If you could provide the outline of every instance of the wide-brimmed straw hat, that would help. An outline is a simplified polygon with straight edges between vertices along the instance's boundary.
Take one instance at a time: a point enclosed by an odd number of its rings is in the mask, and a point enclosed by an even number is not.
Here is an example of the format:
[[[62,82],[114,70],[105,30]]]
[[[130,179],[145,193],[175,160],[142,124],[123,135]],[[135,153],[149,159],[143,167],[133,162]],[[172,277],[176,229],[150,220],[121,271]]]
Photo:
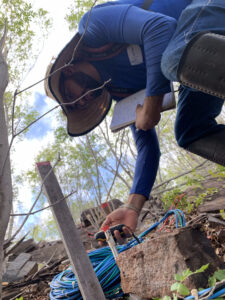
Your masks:
[[[67,129],[68,133],[72,136],[78,136],[83,135],[89,132],[99,125],[105,117],[109,110],[111,106],[112,100],[110,94],[104,87],[101,94],[91,101],[87,107],[81,109],[77,108],[76,110],[69,110],[67,105],[61,106],[67,118]],[[48,96],[55,100],[60,104],[69,102],[62,98],[63,97],[60,92],[60,75],[63,69],[56,71],[64,66],[70,62],[73,56],[73,61],[86,61],[82,54],[82,42],[78,43],[80,39],[80,35],[77,33],[71,40],[63,49],[53,63],[51,63],[47,70],[47,75],[53,74],[45,80],[45,89],[47,96]],[[75,52],[74,50],[78,46]]]

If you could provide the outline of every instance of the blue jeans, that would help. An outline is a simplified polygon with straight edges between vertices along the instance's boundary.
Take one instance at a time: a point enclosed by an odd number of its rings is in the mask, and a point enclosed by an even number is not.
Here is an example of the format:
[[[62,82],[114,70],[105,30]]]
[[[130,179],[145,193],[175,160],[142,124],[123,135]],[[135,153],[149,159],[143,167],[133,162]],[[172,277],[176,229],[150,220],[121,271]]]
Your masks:
[[[164,74],[169,80],[173,81],[177,81],[177,69],[180,59],[185,47],[192,38],[198,33],[204,31],[208,31],[215,32],[220,34],[225,35],[225,0],[193,0],[191,4],[186,7],[181,14],[178,20],[176,29],[168,45],[163,54],[161,63],[161,67]]]
[[[209,31],[225,35],[225,0],[193,0],[191,4],[184,9],[178,21],[176,30],[167,47],[163,55],[161,63],[161,67],[164,74],[170,81],[177,81],[177,70],[181,56],[188,42],[198,33],[204,31]],[[185,147],[192,142],[202,137],[225,128],[225,125],[220,125],[215,121],[215,117],[218,116],[221,111],[224,101],[214,96],[208,95],[198,91],[181,86],[179,96],[175,126],[175,135],[178,143],[181,147]]]
[[[175,123],[175,135],[177,142],[180,147],[187,147],[191,143],[200,138],[216,132],[220,130],[225,128],[225,125],[217,124],[215,119],[221,112],[224,101],[214,96],[200,92],[197,92],[184,87],[185,86],[180,86],[178,100],[177,111]]]

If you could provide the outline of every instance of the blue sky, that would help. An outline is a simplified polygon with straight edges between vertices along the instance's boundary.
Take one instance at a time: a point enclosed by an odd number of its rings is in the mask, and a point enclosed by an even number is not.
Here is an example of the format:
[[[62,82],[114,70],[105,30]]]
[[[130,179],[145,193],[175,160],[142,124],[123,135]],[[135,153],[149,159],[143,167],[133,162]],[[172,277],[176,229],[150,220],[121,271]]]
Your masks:
[[[40,140],[44,138],[51,129],[52,131],[51,118],[51,113],[50,113],[31,126],[27,134],[26,135],[27,140],[38,139]],[[40,114],[41,115],[48,111],[50,108],[50,100],[44,95],[38,92],[35,92],[34,97],[35,98],[34,103],[34,107]]]

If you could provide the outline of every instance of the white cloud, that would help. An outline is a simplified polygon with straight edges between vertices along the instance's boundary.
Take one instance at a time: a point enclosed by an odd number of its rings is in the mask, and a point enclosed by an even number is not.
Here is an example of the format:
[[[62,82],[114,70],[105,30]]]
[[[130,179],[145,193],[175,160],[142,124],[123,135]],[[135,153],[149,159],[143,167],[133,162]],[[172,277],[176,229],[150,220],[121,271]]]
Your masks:
[[[22,89],[38,81],[44,77],[46,69],[52,57],[57,55],[65,45],[72,37],[73,33],[69,32],[68,25],[64,19],[69,7],[73,1],[69,0],[60,1],[58,0],[40,0],[30,1],[35,9],[42,8],[48,11],[53,22],[53,26],[49,35],[48,39],[45,43],[44,47],[34,67],[29,75],[23,83]],[[48,142],[52,141],[54,137],[52,131],[48,131],[42,138],[32,138],[32,140],[25,139],[21,142],[15,142],[15,152],[11,154],[12,164],[16,174],[35,167],[35,163],[34,158],[42,148],[46,146]],[[25,201],[30,204],[32,195],[29,186],[24,185],[19,191],[19,197],[21,201]],[[35,95],[38,93],[44,95],[44,91],[43,82],[35,86],[30,90],[32,93],[32,97],[31,101],[35,104]],[[47,117],[43,117],[50,123],[50,128],[55,128],[57,124],[56,118],[54,117],[58,110],[57,108],[54,113],[50,113]],[[56,102],[48,98],[43,98],[45,100],[45,111],[55,106]]]
[[[13,166],[16,170],[24,171],[31,168],[31,167],[35,165],[34,157],[50,142],[53,141],[54,137],[52,132],[51,131],[46,134],[46,136],[40,141],[39,139],[35,139],[35,138],[31,140],[25,139],[23,141],[15,143],[15,152],[12,154]]]
[[[15,147],[16,151],[10,156],[13,162],[13,166],[15,171],[15,175],[17,175],[28,170],[33,170],[36,168],[35,163],[35,157],[42,148],[46,146],[49,142],[53,141],[54,137],[52,132],[48,132],[48,133],[42,140],[36,139],[28,140],[26,139],[21,142],[16,142]],[[18,200],[22,206],[18,207],[16,202],[14,205],[15,212],[20,213],[27,213],[30,209],[37,195],[32,194],[32,191],[28,183],[24,183],[21,185],[19,185],[18,192]],[[49,209],[45,210],[37,215],[40,220],[45,219],[49,217],[50,211]],[[28,222],[30,225],[30,222],[33,223],[33,218],[29,216]],[[46,200],[46,206],[49,204]],[[33,211],[36,210],[35,206]],[[16,218],[16,223],[18,220]]]

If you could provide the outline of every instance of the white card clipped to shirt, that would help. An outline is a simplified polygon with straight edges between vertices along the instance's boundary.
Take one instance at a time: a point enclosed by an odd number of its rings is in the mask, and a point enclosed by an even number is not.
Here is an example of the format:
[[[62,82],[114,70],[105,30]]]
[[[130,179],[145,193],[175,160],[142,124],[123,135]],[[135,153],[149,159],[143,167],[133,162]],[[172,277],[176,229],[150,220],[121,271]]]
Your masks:
[[[131,44],[132,45],[128,45],[127,48],[128,60],[129,58],[130,63],[132,66],[137,65],[143,63],[143,57],[142,53],[141,48],[139,45],[135,45]]]
[[[143,89],[134,94],[131,95],[121,100],[115,104],[113,115],[110,126],[110,128],[112,132],[116,132],[134,123],[135,123],[136,117],[136,108],[138,104],[144,105],[146,89]],[[174,109],[176,106],[175,96],[173,91],[164,95],[162,107],[162,112],[167,110]]]

